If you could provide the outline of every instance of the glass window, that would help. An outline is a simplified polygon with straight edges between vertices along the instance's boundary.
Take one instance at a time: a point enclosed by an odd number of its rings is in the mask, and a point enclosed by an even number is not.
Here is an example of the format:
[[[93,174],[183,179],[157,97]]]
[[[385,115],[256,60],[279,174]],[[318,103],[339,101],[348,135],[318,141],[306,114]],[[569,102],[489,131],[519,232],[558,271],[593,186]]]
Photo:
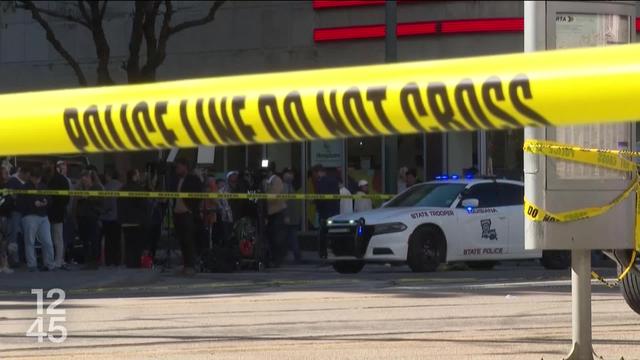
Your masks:
[[[471,198],[478,199],[480,208],[493,207],[500,206],[500,201],[498,193],[498,187],[496,183],[482,183],[474,185],[466,191],[463,197],[466,199]]]
[[[509,179],[519,180],[523,180],[523,149],[524,131],[521,129],[514,130],[494,131],[487,132],[486,136],[487,142],[487,161],[485,173],[486,175]]]
[[[227,146],[227,169],[224,171],[229,171],[234,170],[239,171],[245,169],[246,153],[246,145],[237,145],[233,146]]]
[[[501,206],[510,206],[523,205],[524,201],[524,187],[520,185],[503,183],[498,183],[498,190],[500,197],[501,202]]]
[[[347,154],[348,158],[347,167],[347,178],[345,186],[353,193],[356,193],[358,189],[357,183],[361,180],[366,180],[369,184],[370,193],[382,193],[382,137],[368,137],[366,138],[351,138],[347,140]]]
[[[247,156],[247,165],[248,169],[258,169],[261,167],[261,163],[264,157],[263,154],[263,145],[248,145],[247,148],[248,155]]]
[[[387,153],[386,158],[387,170],[387,192],[392,193],[400,193],[407,188],[406,179],[406,171],[410,169],[415,170],[418,177],[419,182],[424,180],[424,134],[417,134],[415,135],[406,135],[386,138],[387,144]]]
[[[427,183],[429,184],[418,185],[413,187],[391,200],[385,207],[432,207],[449,208],[466,186],[466,184],[445,183],[441,184]]]
[[[443,146],[444,134],[440,133],[429,133],[425,135],[426,141],[426,168],[425,181],[433,180],[437,176],[442,175],[444,171],[443,154]]]

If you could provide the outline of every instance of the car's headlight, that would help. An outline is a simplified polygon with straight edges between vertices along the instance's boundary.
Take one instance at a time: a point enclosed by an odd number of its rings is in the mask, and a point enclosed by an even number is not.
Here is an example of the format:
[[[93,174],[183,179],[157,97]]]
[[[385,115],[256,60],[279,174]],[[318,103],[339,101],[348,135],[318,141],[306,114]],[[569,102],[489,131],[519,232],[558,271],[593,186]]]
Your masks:
[[[398,222],[396,223],[392,223],[380,224],[374,225],[374,235],[384,234],[388,233],[392,233],[401,232],[407,229],[407,226],[402,223]]]

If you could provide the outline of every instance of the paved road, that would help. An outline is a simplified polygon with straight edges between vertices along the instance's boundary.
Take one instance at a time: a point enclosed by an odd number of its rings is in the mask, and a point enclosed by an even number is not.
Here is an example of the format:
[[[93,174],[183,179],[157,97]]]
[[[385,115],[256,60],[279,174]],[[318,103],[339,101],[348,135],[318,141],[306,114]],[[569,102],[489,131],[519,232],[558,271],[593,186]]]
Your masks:
[[[570,348],[571,302],[568,272],[546,271],[535,265],[516,266],[511,263],[491,271],[451,271],[417,275],[404,268],[368,267],[364,273],[351,276],[338,276],[325,267],[313,266],[287,268],[271,272],[204,275],[186,279],[171,275],[127,270],[102,270],[97,273],[16,274],[0,280],[0,319],[0,359],[371,359],[561,359]],[[595,351],[606,359],[640,359],[640,318],[629,310],[616,289],[595,286],[593,303]],[[25,294],[29,286],[59,286],[66,287],[67,299],[62,307],[67,311],[68,338],[63,344],[41,343],[23,335],[35,317],[34,297]]]

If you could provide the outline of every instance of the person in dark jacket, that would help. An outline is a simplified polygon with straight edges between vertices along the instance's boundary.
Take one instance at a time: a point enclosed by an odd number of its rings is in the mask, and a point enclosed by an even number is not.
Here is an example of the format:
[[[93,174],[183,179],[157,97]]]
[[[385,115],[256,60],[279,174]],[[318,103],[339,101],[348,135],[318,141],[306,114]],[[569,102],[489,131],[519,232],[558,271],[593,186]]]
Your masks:
[[[8,205],[9,205],[8,196],[2,196],[0,199],[0,273],[10,274],[14,271],[10,268],[9,259],[7,229],[8,220],[11,210]],[[9,168],[5,166],[0,166],[0,189],[4,189],[9,178]]]
[[[18,207],[23,216],[22,220],[22,224],[24,232],[25,253],[28,269],[32,272],[37,271],[37,260],[35,252],[35,242],[36,238],[42,247],[43,263],[42,271],[55,270],[53,246],[51,238],[51,228],[48,217],[47,210],[49,202],[46,196],[38,195],[22,195],[18,197]],[[46,186],[41,182],[42,178],[42,172],[38,169],[32,169],[29,181],[24,184],[23,189],[28,190],[45,190]]]
[[[104,238],[105,266],[119,266],[121,262],[121,225],[118,219],[118,213],[117,198],[104,198],[102,211],[100,219],[102,226],[102,234]],[[119,180],[119,173],[114,169],[110,169],[105,172],[104,177],[105,181],[104,186],[105,191],[119,191],[123,185]]]
[[[198,218],[201,202],[199,199],[177,199],[173,207],[175,231],[181,246],[184,267],[183,272],[184,275],[195,275],[195,255],[197,240],[197,230]],[[182,158],[176,161],[176,170],[177,180],[176,191],[181,193],[188,192],[202,192],[203,188],[201,180],[195,175],[191,171],[188,161]]]
[[[24,235],[22,227],[22,215],[16,204],[17,200],[17,196],[10,196],[5,200],[8,202],[7,206],[9,213],[7,232],[7,237],[10,248],[15,246],[15,251],[10,253],[10,259],[15,264],[20,264],[23,259],[24,261],[24,241],[19,241],[20,234]],[[14,175],[10,177],[6,184],[6,188],[16,190],[22,189],[30,177],[30,169],[26,168],[19,168]]]
[[[339,194],[340,192],[339,182],[336,176],[329,176],[322,165],[316,165],[314,168],[314,179],[316,187],[316,192],[319,194]],[[321,223],[330,217],[340,214],[340,205],[339,200],[317,200],[315,203],[319,218]]]
[[[65,252],[64,239],[64,230],[63,225],[66,218],[69,201],[69,196],[53,196],[48,209],[48,215],[51,225],[51,229],[55,253],[55,264],[56,268],[66,268],[64,257]],[[70,190],[70,182],[66,175],[67,173],[67,167],[66,162],[61,160],[55,164],[55,169],[48,183],[48,188],[52,190]]]
[[[143,239],[145,238],[144,233],[145,225],[149,208],[147,200],[140,198],[119,198],[117,203],[118,205],[118,215],[122,228],[125,245],[125,264],[127,267],[134,268],[140,267],[140,261],[143,249],[145,245]],[[122,187],[122,191],[140,192],[145,190],[140,172],[135,169],[128,171],[125,185]]]
[[[327,219],[340,213],[340,200],[318,200],[315,202],[319,220],[320,227],[319,238],[319,242],[320,258],[327,258],[326,241],[324,231],[324,227],[326,223]],[[313,168],[313,176],[315,183],[317,194],[340,194],[339,182],[337,176],[328,176],[326,171],[322,165],[315,165]]]
[[[84,248],[84,269],[89,270],[98,270],[98,262],[100,255],[100,231],[99,218],[102,211],[103,199],[98,197],[78,197],[76,208],[76,213],[78,228],[78,234]],[[103,190],[101,183],[95,171],[91,170],[85,170],[81,173],[80,182],[80,190],[90,190],[99,191]]]

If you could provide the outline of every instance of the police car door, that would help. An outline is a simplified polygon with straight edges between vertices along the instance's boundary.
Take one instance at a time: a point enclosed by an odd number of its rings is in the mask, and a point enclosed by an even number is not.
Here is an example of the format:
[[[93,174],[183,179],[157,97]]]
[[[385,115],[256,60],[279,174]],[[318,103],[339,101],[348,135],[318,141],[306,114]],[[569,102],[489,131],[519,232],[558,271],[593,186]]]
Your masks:
[[[494,182],[487,182],[473,185],[464,192],[456,210],[460,231],[464,235],[461,239],[457,239],[460,243],[457,247],[462,258],[470,260],[477,260],[485,258],[498,258],[506,255],[508,251],[509,233],[508,217],[503,208],[500,207],[500,197],[498,193],[498,185]],[[463,208],[461,204],[463,199],[476,199],[480,202],[478,208],[472,209]]]
[[[524,245],[524,215],[523,210],[524,190],[524,186],[516,183],[498,183],[501,205],[500,209],[506,213],[509,226],[509,234],[508,253],[513,257],[520,257],[525,258],[542,256],[540,250],[525,250]]]

